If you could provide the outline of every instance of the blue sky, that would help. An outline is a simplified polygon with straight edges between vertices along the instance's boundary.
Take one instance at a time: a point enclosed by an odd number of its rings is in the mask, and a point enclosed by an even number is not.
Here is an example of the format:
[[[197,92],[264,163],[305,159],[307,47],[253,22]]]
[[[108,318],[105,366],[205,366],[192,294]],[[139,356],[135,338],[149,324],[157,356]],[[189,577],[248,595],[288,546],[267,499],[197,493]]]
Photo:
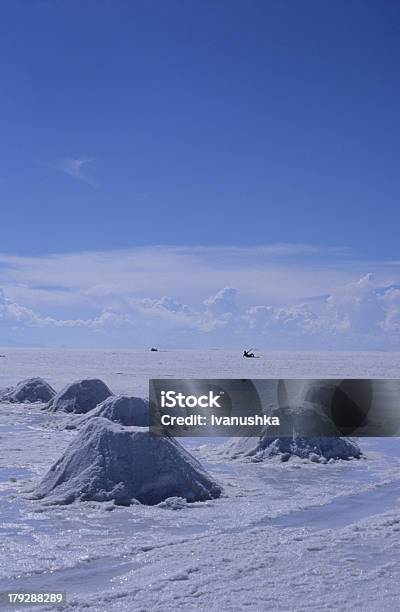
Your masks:
[[[265,327],[267,346],[397,347],[397,298],[387,296],[400,280],[397,269],[399,225],[400,4],[391,0],[313,1],[118,1],[31,1],[4,0],[0,9],[1,81],[0,196],[1,208],[0,283],[3,293],[3,316],[0,303],[0,342],[31,342],[47,344],[145,344],[152,340],[153,320],[144,334],[143,316],[161,316],[158,338],[170,344],[183,344],[190,329],[194,344],[241,344]],[[104,312],[129,318],[130,333],[96,329]],[[362,278],[372,293],[365,297],[369,319],[354,310]],[[256,326],[248,311],[259,307],[287,310],[272,312]],[[289,326],[282,312],[302,306],[312,315],[298,314]],[[17,319],[16,311],[26,308],[34,314]],[[343,312],[343,293],[354,295]],[[242,330],[233,340],[231,327]]]

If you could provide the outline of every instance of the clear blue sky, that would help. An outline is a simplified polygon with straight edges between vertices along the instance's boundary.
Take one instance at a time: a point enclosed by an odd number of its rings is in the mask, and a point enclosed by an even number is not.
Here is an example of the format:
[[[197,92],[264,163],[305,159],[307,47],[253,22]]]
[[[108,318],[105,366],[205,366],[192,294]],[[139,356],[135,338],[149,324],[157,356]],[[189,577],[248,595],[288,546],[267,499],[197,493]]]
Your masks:
[[[2,0],[0,9],[1,87],[0,105],[1,129],[0,146],[1,252],[32,255],[69,251],[124,248],[154,244],[250,245],[283,242],[353,247],[356,253],[371,258],[398,258],[400,218],[399,139],[400,115],[400,3],[389,0],[304,1],[166,0],[157,1],[81,0]]]

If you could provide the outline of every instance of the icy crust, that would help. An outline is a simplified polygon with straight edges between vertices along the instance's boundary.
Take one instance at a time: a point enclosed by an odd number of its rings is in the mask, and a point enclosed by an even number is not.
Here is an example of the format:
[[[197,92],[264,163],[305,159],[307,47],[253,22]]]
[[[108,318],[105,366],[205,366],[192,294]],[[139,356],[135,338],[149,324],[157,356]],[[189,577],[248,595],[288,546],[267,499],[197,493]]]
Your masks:
[[[79,414],[86,413],[94,408],[107,398],[113,395],[107,385],[101,379],[84,379],[73,382],[65,387],[51,399],[47,405],[47,409],[51,411],[62,411]]]
[[[16,403],[22,403],[49,402],[56,394],[55,390],[44,380],[39,377],[33,377],[19,382],[16,386],[5,390],[0,395],[0,401]]]
[[[175,440],[171,438],[154,436],[143,428],[125,427],[100,417],[90,420],[68,447],[63,455],[50,469],[33,493],[33,498],[40,499],[46,498],[48,502],[56,504],[68,504],[78,500],[108,501],[112,500],[117,504],[128,505],[136,500],[143,504],[154,505],[172,497],[182,498],[189,502],[203,501],[219,497],[221,493],[221,488],[202,467],[198,461]]]
[[[127,426],[132,426],[147,427],[149,423],[149,402],[145,399],[137,397],[132,397],[125,395],[120,395],[109,397],[86,415],[81,418],[80,424],[84,426],[90,419],[98,417],[103,417],[111,421]]]

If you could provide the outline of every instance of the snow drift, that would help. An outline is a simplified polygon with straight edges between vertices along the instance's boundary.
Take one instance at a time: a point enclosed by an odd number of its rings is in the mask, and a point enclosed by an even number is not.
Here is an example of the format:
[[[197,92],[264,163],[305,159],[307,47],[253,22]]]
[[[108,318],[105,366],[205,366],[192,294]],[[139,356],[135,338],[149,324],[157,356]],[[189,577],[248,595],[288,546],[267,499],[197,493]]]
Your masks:
[[[78,414],[86,413],[94,408],[107,398],[113,395],[105,383],[99,379],[82,379],[74,382],[66,386],[49,401],[47,408],[52,411],[56,411],[61,410],[66,412],[70,412]]]
[[[143,428],[131,427],[127,428],[103,418],[97,417],[89,421],[66,450],[62,456],[50,469],[34,492],[33,497],[37,499],[45,498],[52,503],[68,504],[76,500],[113,501],[117,504],[128,505],[136,500],[143,504],[154,505],[172,497],[184,498],[189,502],[202,501],[221,496],[221,488],[202,467],[198,461],[175,440],[171,438],[154,436]]]
[[[97,417],[103,417],[126,426],[132,426],[147,427],[149,423],[149,404],[147,400],[137,397],[132,397],[125,395],[120,395],[116,396],[110,396],[95,408],[81,418],[81,425],[85,424],[88,420]]]
[[[33,377],[19,382],[16,386],[4,391],[0,398],[1,400],[16,403],[20,403],[49,402],[56,394],[55,390],[44,380],[39,377]]]

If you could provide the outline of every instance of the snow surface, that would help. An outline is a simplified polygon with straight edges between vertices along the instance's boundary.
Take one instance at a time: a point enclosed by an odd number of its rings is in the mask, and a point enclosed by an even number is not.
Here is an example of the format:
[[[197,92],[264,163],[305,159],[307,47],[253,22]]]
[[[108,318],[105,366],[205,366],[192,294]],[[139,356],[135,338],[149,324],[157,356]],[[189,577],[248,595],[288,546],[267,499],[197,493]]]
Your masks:
[[[288,462],[272,461],[258,463],[232,462],[218,451],[227,439],[184,439],[184,444],[223,488],[223,495],[218,499],[188,504],[175,496],[157,506],[135,505],[125,507],[109,502],[83,501],[49,507],[44,501],[28,499],[27,491],[33,489],[80,433],[57,427],[67,415],[40,410],[41,404],[0,404],[0,590],[58,589],[66,591],[69,603],[63,608],[68,611],[232,610],[324,611],[359,610],[375,612],[397,609],[400,596],[400,562],[398,548],[400,533],[400,466],[399,439],[359,439],[364,458],[321,465],[295,457]],[[256,360],[243,360],[239,351],[87,351],[31,349],[0,349],[7,357],[0,362],[0,387],[8,387],[29,376],[42,376],[57,390],[78,377],[102,378],[113,392],[146,397],[149,377],[237,378],[292,377],[365,377],[400,378],[400,355],[396,353],[269,353]]]

